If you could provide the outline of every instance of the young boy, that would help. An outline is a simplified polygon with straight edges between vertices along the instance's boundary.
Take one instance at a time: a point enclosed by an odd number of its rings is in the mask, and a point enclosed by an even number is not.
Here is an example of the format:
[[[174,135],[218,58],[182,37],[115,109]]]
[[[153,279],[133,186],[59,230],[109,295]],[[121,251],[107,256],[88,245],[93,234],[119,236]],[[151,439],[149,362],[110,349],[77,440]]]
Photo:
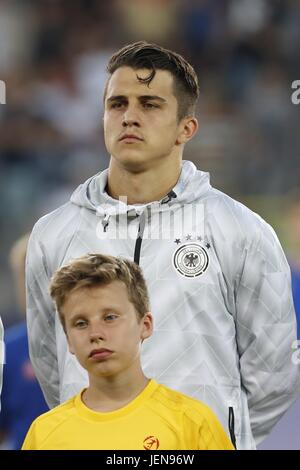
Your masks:
[[[68,401],[37,418],[30,427],[22,448],[26,450],[77,449],[142,449],[161,450],[233,449],[231,442],[212,411],[204,404],[146,378],[142,370],[140,360],[141,343],[152,334],[153,324],[146,285],[140,268],[135,263],[114,257],[97,254],[89,254],[73,261],[58,270],[52,279],[50,293],[55,302],[67,339],[70,351],[88,373],[90,385]]]

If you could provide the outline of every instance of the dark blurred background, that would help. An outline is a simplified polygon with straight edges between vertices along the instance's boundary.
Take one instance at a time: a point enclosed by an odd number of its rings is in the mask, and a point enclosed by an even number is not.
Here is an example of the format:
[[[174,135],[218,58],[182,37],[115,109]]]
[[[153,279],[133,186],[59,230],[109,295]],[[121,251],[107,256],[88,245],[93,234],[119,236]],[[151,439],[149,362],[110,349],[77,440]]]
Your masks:
[[[104,147],[102,127],[102,93],[106,78],[105,66],[112,52],[129,42],[143,39],[155,42],[181,53],[192,63],[199,75],[201,94],[198,112],[200,131],[186,148],[185,158],[193,161],[201,169],[210,172],[213,185],[249,206],[274,226],[284,246],[294,272],[294,291],[300,293],[300,107],[291,103],[292,82],[300,78],[300,3],[293,0],[155,0],[0,0],[0,79],[6,82],[6,105],[0,105],[0,314],[6,327],[19,321],[18,312],[8,254],[14,241],[30,230],[38,218],[66,201],[77,185],[106,166],[109,158]]]

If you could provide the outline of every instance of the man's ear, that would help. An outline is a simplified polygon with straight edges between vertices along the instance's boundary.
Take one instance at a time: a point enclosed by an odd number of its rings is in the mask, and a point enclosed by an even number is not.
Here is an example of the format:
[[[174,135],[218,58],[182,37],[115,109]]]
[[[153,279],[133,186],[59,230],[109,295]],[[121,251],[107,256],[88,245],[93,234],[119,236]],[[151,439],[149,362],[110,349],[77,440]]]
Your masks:
[[[179,133],[176,140],[176,145],[179,145],[187,143],[196,133],[198,129],[199,126],[198,121],[194,116],[191,116],[183,118],[179,125]]]
[[[141,339],[142,341],[151,336],[153,331],[153,317],[151,313],[152,312],[146,312],[146,313],[141,321],[142,323],[141,335]]]

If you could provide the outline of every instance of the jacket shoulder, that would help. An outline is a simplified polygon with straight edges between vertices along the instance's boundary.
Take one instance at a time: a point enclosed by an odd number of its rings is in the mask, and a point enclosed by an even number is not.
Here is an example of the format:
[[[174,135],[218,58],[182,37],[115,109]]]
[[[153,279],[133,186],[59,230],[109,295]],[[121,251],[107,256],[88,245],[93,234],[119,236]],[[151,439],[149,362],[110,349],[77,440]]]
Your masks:
[[[68,201],[67,203],[55,210],[39,219],[34,226],[29,241],[27,258],[32,266],[40,262],[43,257],[43,262],[50,274],[60,265],[64,257],[66,249],[75,235],[77,230],[81,223],[81,217],[79,217],[80,208]]]
[[[208,221],[213,221],[213,225],[217,226],[221,231],[221,227],[223,227],[224,235],[226,230],[226,238],[230,235],[234,238],[253,240],[261,237],[262,233],[273,237],[275,233],[272,227],[258,214],[242,203],[236,200],[224,193],[216,189],[212,189],[206,199],[206,214]]]
[[[32,234],[38,237],[46,238],[48,233],[54,230],[56,231],[58,227],[62,229],[74,218],[78,215],[79,210],[80,209],[69,201],[58,208],[47,214],[41,217],[35,224],[32,231]]]

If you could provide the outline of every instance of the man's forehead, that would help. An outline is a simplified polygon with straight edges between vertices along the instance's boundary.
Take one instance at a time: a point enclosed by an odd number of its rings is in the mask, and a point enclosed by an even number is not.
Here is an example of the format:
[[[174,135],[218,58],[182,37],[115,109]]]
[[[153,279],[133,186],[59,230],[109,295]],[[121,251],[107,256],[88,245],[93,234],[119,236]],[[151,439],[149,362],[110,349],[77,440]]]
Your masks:
[[[112,96],[125,96],[132,95],[136,96],[145,95],[153,95],[166,96],[173,95],[173,77],[170,72],[163,70],[156,70],[155,75],[149,84],[141,82],[139,79],[146,79],[151,75],[151,70],[145,69],[134,69],[128,66],[119,68],[111,75],[107,87],[106,99]]]

